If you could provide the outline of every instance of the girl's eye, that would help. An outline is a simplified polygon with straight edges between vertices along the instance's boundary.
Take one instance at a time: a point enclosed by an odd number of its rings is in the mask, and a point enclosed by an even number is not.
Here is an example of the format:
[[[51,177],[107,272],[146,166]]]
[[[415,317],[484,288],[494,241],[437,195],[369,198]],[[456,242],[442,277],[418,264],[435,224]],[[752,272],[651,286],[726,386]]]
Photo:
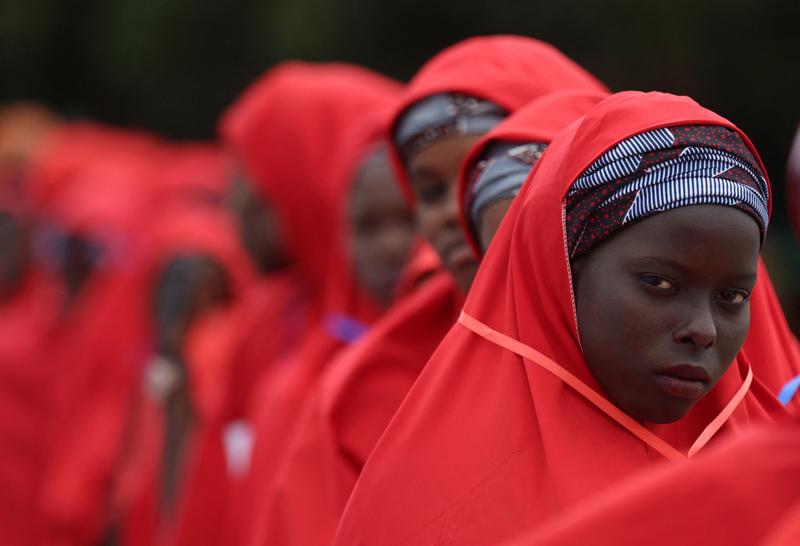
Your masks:
[[[729,289],[721,292],[719,297],[721,301],[728,304],[735,305],[742,305],[746,303],[750,298],[750,294],[748,291],[736,289]]]
[[[657,275],[648,274],[640,276],[640,280],[646,285],[653,288],[660,290],[667,291],[674,291],[676,288],[674,284],[670,281],[664,278]]]
[[[421,202],[427,204],[434,204],[444,197],[447,192],[447,185],[442,183],[426,183],[422,184],[414,185],[416,195]]]

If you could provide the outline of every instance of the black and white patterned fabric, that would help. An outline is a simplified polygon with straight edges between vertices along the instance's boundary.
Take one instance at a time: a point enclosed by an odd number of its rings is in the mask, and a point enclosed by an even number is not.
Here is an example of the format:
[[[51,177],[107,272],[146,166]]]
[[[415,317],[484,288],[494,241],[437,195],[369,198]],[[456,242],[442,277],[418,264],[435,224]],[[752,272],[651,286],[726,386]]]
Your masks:
[[[394,140],[405,162],[438,140],[449,137],[477,134],[483,134],[495,126],[507,116],[507,112],[493,103],[476,98],[458,94],[443,93],[434,95],[418,101],[407,109],[396,124],[394,131]]]
[[[720,126],[681,126],[648,131],[620,142],[597,159],[575,180],[567,194],[567,229],[568,247],[571,260],[583,254],[624,227],[656,213],[690,205],[711,204],[735,206],[750,214],[758,223],[763,243],[769,221],[769,186],[749,148],[736,132]]]
[[[465,209],[468,213],[470,228],[477,234],[484,213],[488,207],[499,201],[515,198],[528,176],[533,166],[540,158],[546,147],[545,143],[529,143],[525,144],[500,142],[494,142],[485,149],[469,176],[470,186],[464,197],[466,200]]]

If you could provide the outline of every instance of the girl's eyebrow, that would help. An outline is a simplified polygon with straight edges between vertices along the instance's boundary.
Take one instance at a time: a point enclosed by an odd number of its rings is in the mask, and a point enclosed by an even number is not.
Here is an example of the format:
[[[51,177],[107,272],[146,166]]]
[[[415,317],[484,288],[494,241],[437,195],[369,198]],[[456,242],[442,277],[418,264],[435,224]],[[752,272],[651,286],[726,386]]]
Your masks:
[[[409,170],[409,179],[417,178],[417,177],[421,178],[440,179],[439,175],[433,170],[427,167],[423,166]]]
[[[636,258],[639,260],[654,262],[659,265],[673,269],[687,275],[691,273],[690,267],[674,259],[663,256],[644,256]],[[729,277],[729,281],[734,281],[748,283],[755,283],[757,279],[757,271],[748,271],[748,272],[736,274]]]
[[[686,274],[690,273],[690,268],[686,265],[672,258],[661,256],[644,256],[636,258],[639,260],[653,262],[659,265],[674,269]]]

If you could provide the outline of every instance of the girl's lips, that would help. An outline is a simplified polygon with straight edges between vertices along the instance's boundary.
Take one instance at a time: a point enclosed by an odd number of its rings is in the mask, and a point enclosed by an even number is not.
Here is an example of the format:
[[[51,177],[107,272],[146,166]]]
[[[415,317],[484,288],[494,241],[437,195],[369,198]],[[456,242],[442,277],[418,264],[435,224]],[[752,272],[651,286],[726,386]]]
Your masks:
[[[689,400],[697,400],[704,396],[708,390],[711,383],[711,378],[708,372],[701,366],[693,364],[678,364],[659,370],[655,375],[656,384],[661,391],[673,397]]]

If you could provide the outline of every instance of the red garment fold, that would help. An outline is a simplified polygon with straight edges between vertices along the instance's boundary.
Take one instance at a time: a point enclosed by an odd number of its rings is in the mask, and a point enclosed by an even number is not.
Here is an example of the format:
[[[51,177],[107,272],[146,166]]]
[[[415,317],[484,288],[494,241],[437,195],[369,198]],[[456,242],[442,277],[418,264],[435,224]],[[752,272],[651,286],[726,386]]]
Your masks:
[[[512,113],[530,101],[561,91],[574,90],[607,93],[607,88],[591,74],[550,44],[532,38],[510,35],[496,35],[470,38],[443,50],[423,65],[408,85],[392,120],[392,127],[398,122],[407,108],[423,98],[442,93],[458,93],[487,100]],[[408,183],[407,174],[397,148],[393,146],[391,150],[394,166],[406,195],[413,202],[414,198]]]
[[[395,82],[361,68],[344,64],[317,65],[295,62],[277,66],[248,88],[223,117],[220,130],[234,152],[238,154],[265,203],[277,213],[284,246],[291,260],[290,270],[299,287],[303,315],[297,345],[279,357],[267,353],[252,399],[258,402],[251,410],[256,441],[249,475],[236,492],[237,515],[232,516],[231,532],[251,541],[263,506],[263,493],[275,474],[275,461],[280,460],[304,402],[331,356],[347,343],[331,332],[331,321],[342,317],[365,325],[375,320],[381,311],[355,280],[346,240],[345,207],[358,167],[370,145],[383,137],[388,114],[396,103],[400,86]],[[272,323],[260,327],[277,329],[282,325]]]
[[[664,457],[534,360],[526,360],[460,325],[454,326],[437,349],[368,460],[340,523],[334,544],[486,544],[506,539],[525,529],[535,527],[586,496],[609,487]],[[586,365],[580,349],[565,242],[562,201],[571,184],[601,153],[625,138],[653,128],[692,124],[716,124],[740,132],[734,125],[687,98],[658,93],[625,92],[605,100],[555,138],[520,192],[489,248],[463,310],[486,326],[538,351],[601,396],[602,391]],[[771,364],[757,361],[759,354],[741,352],[716,386],[681,419],[669,425],[646,425],[651,433],[684,454],[740,389],[751,365],[754,371]],[[755,422],[785,419],[788,414],[757,376],[709,446]]]
[[[694,544],[713,546],[788,545],[791,537],[798,538],[798,512],[794,505],[800,498],[800,428],[796,422],[750,430],[701,458],[677,465],[663,466],[641,473],[605,492],[589,497],[561,516],[534,532],[524,533],[508,541],[504,545],[547,546],[585,544],[612,544],[620,546]]]
[[[315,391],[311,393],[291,442],[268,491],[268,501],[261,515],[263,524],[255,544],[330,544],[346,502],[370,453],[430,355],[455,320],[463,302],[463,295],[448,273],[442,270],[431,248],[423,247],[411,267],[420,281],[411,292],[404,296],[359,341],[339,353],[329,364]]]

